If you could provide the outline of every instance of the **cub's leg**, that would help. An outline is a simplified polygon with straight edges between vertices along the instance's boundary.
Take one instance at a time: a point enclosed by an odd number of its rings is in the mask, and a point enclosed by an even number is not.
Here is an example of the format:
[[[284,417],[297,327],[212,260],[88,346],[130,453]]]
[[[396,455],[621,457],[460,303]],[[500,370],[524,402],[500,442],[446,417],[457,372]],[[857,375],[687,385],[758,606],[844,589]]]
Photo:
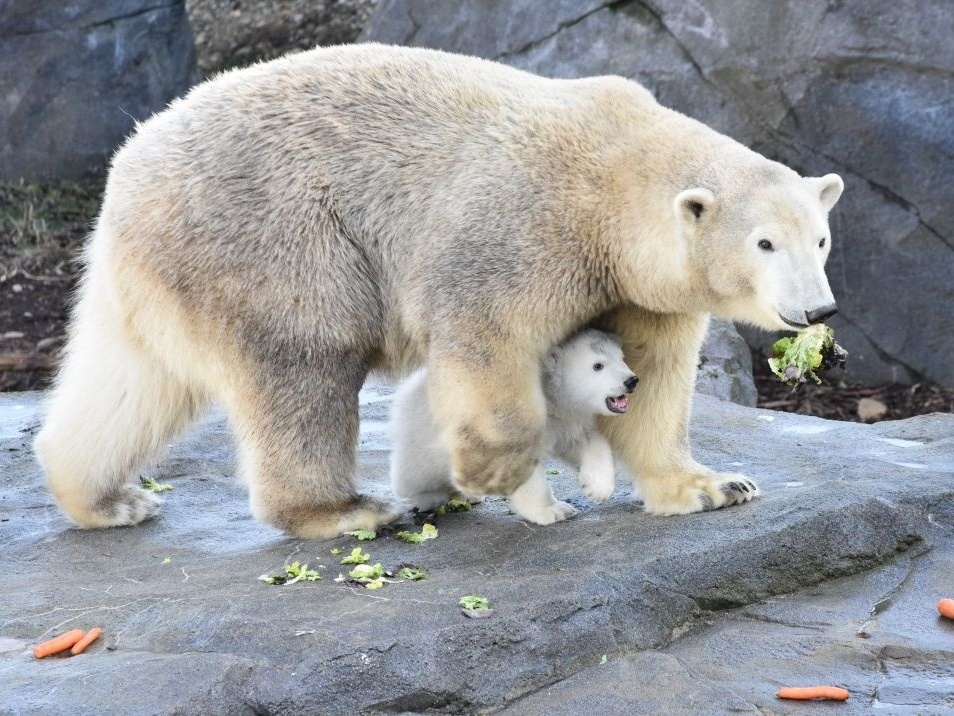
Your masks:
[[[70,337],[42,429],[35,440],[35,451],[53,495],[67,516],[79,526],[88,528],[133,525],[156,514],[160,501],[154,494],[128,483],[135,469],[156,452],[195,417],[206,402],[199,393],[180,382],[135,340],[128,337],[101,283],[89,281],[77,309]]]
[[[533,471],[532,476],[509,495],[509,502],[514,512],[525,519],[538,524],[545,525],[564,520],[576,514],[576,509],[568,503],[556,500],[542,468],[540,465]]]
[[[367,362],[348,349],[313,351],[304,365],[301,361],[304,351],[282,345],[259,360],[249,360],[246,377],[227,405],[239,436],[240,473],[249,486],[251,508],[254,516],[299,537],[323,539],[356,529],[371,529],[399,517],[403,508],[358,494],[355,484],[356,445],[359,421],[358,392],[367,373]]]
[[[395,494],[421,510],[427,511],[447,502],[455,492],[450,480],[451,467],[449,451],[442,441],[440,428],[435,420],[429,403],[426,371],[422,369],[410,376],[401,386],[395,397],[392,407],[392,425],[391,480]]]
[[[580,485],[587,498],[595,502],[604,502],[614,495],[616,484],[614,459],[612,449],[609,443],[601,434],[595,432],[582,443],[579,450],[578,461],[579,468],[578,479]]]
[[[717,473],[696,462],[690,454],[688,428],[698,355],[708,322],[707,315],[669,315],[653,314],[638,308],[626,307],[605,316],[599,321],[601,327],[614,332],[621,337],[627,362],[640,377],[640,389],[632,396],[630,410],[625,415],[599,419],[600,428],[617,454],[624,459],[635,478],[648,512],[663,515],[683,514],[718,508],[748,501],[758,494],[758,488],[748,477],[735,473]]]

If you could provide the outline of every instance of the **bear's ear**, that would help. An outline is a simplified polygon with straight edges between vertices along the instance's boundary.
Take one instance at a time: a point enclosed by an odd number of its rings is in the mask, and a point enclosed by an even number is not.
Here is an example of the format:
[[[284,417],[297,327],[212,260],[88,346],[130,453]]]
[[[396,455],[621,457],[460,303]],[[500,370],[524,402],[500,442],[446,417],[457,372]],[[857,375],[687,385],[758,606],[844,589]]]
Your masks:
[[[839,175],[832,173],[818,178],[810,178],[806,179],[814,188],[817,192],[821,203],[826,211],[830,211],[837,202],[843,192],[844,186],[843,181]]]
[[[679,193],[676,197],[673,205],[676,216],[685,227],[695,226],[706,220],[713,209],[715,204],[715,197],[711,192],[703,188],[690,188]]]

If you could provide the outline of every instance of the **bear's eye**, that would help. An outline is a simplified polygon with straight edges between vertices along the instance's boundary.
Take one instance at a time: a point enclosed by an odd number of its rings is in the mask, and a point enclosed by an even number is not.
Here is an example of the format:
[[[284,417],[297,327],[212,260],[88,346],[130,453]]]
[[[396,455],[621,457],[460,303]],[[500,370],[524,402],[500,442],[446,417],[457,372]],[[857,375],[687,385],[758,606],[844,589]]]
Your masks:
[[[593,370],[598,372],[599,371],[603,370],[605,364],[598,362],[593,365]]]
[[[819,248],[824,248],[826,244],[826,238],[822,237],[824,238],[821,238],[818,244]]]
[[[773,251],[774,249],[772,242],[767,239],[763,239],[758,242],[758,247],[766,251]]]

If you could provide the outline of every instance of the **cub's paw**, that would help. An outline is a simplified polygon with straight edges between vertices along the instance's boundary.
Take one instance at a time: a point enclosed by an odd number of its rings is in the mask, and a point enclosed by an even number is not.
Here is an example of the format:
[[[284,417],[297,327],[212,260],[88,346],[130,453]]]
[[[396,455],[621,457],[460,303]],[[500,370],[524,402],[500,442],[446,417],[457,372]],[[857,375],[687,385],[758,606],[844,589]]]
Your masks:
[[[566,502],[555,500],[548,504],[543,505],[517,506],[511,498],[511,506],[516,514],[526,520],[541,525],[546,525],[565,520],[577,514],[577,510],[573,506]]]
[[[579,481],[582,490],[588,499],[594,502],[601,503],[606,501],[611,498],[615,490],[616,484],[614,472],[594,473],[585,473],[581,472],[579,476]]]
[[[161,500],[153,493],[132,485],[126,485],[100,499],[92,510],[80,520],[76,520],[84,527],[113,527],[134,525],[153,517],[157,514],[161,505]]]
[[[759,494],[758,487],[748,478],[738,473],[669,473],[640,480],[640,487],[647,512],[664,516],[707,511],[746,502],[752,499]]]
[[[435,509],[449,501],[454,493],[448,490],[436,490],[423,492],[408,496],[404,499],[412,506],[422,512],[428,512]]]
[[[576,509],[568,503],[556,500],[541,468],[538,467],[527,480],[509,495],[510,506],[515,513],[526,520],[538,524],[545,525],[564,520],[576,514]]]

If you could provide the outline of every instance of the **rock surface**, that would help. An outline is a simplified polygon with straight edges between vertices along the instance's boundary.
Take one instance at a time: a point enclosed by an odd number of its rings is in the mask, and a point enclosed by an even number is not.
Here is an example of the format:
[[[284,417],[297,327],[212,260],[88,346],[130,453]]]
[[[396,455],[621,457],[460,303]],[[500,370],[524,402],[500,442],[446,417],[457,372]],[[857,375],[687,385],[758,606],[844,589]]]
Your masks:
[[[0,3],[0,180],[67,178],[78,178],[102,172],[114,150],[133,127],[136,120],[143,120],[186,90],[197,78],[194,51],[183,0],[14,0]]]
[[[732,322],[722,319],[712,318],[707,336],[701,350],[697,373],[697,379],[695,388],[697,392],[751,407],[756,407],[758,396],[753,377],[752,355],[748,345],[735,328]]]
[[[606,713],[722,713],[729,710],[793,713],[798,706],[777,702],[773,694],[780,683],[835,682],[853,691],[846,712],[861,713],[874,702],[900,705],[889,713],[939,713],[949,697],[954,625],[937,620],[933,603],[954,584],[954,416],[939,415],[871,426],[759,411],[699,396],[691,430],[698,458],[717,469],[744,471],[758,480],[764,495],[748,505],[671,519],[646,516],[629,498],[626,484],[607,505],[586,504],[566,466],[552,464],[555,492],[578,505],[580,516],[549,528],[527,525],[508,513],[504,501],[491,500],[466,513],[438,516],[439,538],[416,546],[385,535],[361,544],[349,536],[324,542],[295,540],[250,519],[244,490],[235,482],[231,438],[221,417],[213,413],[144,473],[172,485],[159,519],[133,528],[82,532],[68,525],[43,487],[28,446],[39,420],[39,394],[0,395],[0,564],[5,598],[0,603],[0,712],[18,714],[109,713],[118,714],[471,712],[509,706],[513,713],[574,713],[573,704]],[[359,470],[368,490],[386,492],[388,390],[372,384],[363,392]],[[431,570],[427,581],[389,584],[377,592],[332,581],[343,568],[329,550],[360,545],[387,568],[409,562]],[[102,626],[104,637],[80,657],[33,660],[29,646],[69,628]],[[278,587],[257,580],[296,559],[318,569],[325,580]],[[463,618],[456,601],[467,593],[489,597],[496,614],[482,621]]]
[[[847,181],[845,194],[832,216],[834,243],[828,271],[841,312],[832,322],[843,345],[850,351],[849,379],[868,382],[927,380],[954,387],[954,282],[954,217],[945,209],[954,177],[954,16],[947,0],[927,0],[914,6],[887,0],[788,0],[754,12],[747,3],[688,3],[683,0],[515,0],[509,3],[433,3],[426,0],[384,0],[366,29],[364,39],[466,52],[551,76],[570,77],[614,73],[636,79],[651,89],[659,100],[810,176],[836,171]]]

